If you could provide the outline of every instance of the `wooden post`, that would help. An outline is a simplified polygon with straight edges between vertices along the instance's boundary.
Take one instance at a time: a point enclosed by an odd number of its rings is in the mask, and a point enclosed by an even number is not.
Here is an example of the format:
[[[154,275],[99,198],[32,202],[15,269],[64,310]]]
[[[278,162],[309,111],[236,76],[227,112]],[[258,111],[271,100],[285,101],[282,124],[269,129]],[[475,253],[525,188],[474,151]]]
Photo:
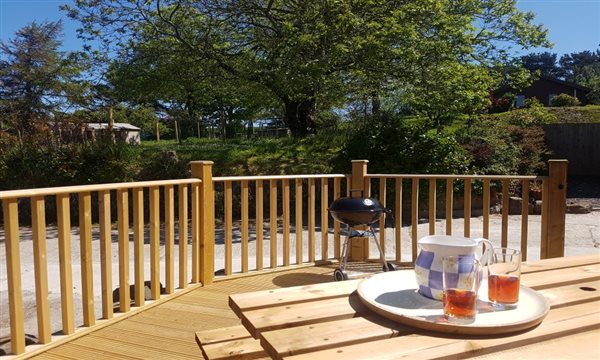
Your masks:
[[[191,175],[202,180],[200,195],[200,202],[202,210],[200,213],[199,225],[200,237],[200,254],[199,258],[200,262],[200,280],[203,285],[212,284],[214,276],[214,244],[215,240],[214,223],[214,192],[212,176],[212,167],[214,163],[211,161],[190,161],[191,171]]]
[[[366,180],[368,160],[352,160],[352,182],[351,180],[352,187],[350,190],[350,197],[362,197],[366,196],[365,191],[367,179]],[[354,238],[350,245],[350,260],[355,261],[363,261],[369,258],[368,238]]]
[[[564,251],[566,202],[567,170],[568,160],[549,160],[549,177],[544,181],[542,197],[542,230],[540,255],[541,259],[557,257],[564,257]]]

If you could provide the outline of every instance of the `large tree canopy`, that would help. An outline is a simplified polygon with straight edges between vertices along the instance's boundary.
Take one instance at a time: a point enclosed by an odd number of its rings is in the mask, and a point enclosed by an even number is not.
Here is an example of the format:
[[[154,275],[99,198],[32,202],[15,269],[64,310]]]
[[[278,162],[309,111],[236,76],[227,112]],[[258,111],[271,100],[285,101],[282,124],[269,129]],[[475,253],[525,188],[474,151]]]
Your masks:
[[[301,136],[314,132],[317,105],[338,103],[351,94],[366,94],[374,98],[392,84],[402,83],[407,89],[413,86],[433,93],[441,89],[432,99],[453,102],[465,100],[464,92],[456,99],[451,88],[463,76],[474,76],[479,80],[469,82],[463,91],[480,93],[493,85],[494,76],[490,76],[489,68],[505,58],[512,45],[527,48],[547,44],[545,30],[533,23],[533,14],[517,11],[515,0],[431,0],[419,1],[397,0],[246,0],[232,1],[210,0],[120,0],[77,0],[74,7],[65,7],[71,17],[82,21],[82,36],[92,40],[100,38],[116,52],[126,56],[130,48],[153,46],[155,57],[172,56],[181,59],[182,67],[191,61],[206,74],[222,81],[231,78],[252,84],[254,90],[263,89],[281,104],[285,122],[294,136]],[[461,71],[440,77],[444,69]],[[482,71],[482,75],[474,75],[472,71]],[[433,82],[437,85],[435,89],[428,89]],[[470,100],[470,106],[479,102]]]

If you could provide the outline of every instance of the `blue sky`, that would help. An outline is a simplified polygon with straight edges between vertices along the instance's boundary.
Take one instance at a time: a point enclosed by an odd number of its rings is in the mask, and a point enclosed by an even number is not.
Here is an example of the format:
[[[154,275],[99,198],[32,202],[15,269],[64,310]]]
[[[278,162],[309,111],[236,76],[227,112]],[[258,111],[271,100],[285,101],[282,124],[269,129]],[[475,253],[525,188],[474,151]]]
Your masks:
[[[522,10],[531,11],[536,14],[536,22],[544,24],[549,31],[549,38],[554,44],[554,48],[548,51],[560,54],[590,50],[600,49],[600,0],[518,0],[518,7]],[[81,50],[82,44],[76,37],[77,22],[71,21],[58,8],[60,4],[72,2],[68,0],[0,0],[0,39],[6,41],[14,36],[15,31],[34,20],[40,22],[46,20],[55,21],[63,18],[64,26],[64,36],[63,50]],[[523,51],[515,54],[521,55],[532,51]],[[549,49],[534,49],[534,53]]]

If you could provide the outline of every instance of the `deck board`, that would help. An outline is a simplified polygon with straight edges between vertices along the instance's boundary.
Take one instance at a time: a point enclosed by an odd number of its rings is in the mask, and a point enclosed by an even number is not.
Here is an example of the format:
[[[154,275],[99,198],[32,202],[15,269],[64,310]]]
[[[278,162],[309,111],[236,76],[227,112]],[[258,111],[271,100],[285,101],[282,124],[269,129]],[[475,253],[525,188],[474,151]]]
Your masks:
[[[242,277],[216,282],[208,286],[198,288],[124,319],[119,319],[112,324],[52,348],[31,358],[41,360],[93,358],[112,359],[197,359],[202,356],[194,336],[197,331],[221,328],[240,324],[240,320],[228,306],[228,296],[231,294],[333,281],[332,268],[322,267],[303,267],[286,271],[270,272],[255,276]]]

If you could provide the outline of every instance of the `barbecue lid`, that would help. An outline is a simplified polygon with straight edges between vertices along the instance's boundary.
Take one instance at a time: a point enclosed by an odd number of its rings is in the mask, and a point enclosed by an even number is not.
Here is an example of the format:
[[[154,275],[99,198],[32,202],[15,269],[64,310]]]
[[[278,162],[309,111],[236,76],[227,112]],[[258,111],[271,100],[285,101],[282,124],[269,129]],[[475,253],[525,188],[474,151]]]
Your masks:
[[[385,210],[381,205],[377,199],[371,198],[344,197],[343,198],[339,198],[333,201],[329,208],[330,211],[357,212],[380,212]]]

